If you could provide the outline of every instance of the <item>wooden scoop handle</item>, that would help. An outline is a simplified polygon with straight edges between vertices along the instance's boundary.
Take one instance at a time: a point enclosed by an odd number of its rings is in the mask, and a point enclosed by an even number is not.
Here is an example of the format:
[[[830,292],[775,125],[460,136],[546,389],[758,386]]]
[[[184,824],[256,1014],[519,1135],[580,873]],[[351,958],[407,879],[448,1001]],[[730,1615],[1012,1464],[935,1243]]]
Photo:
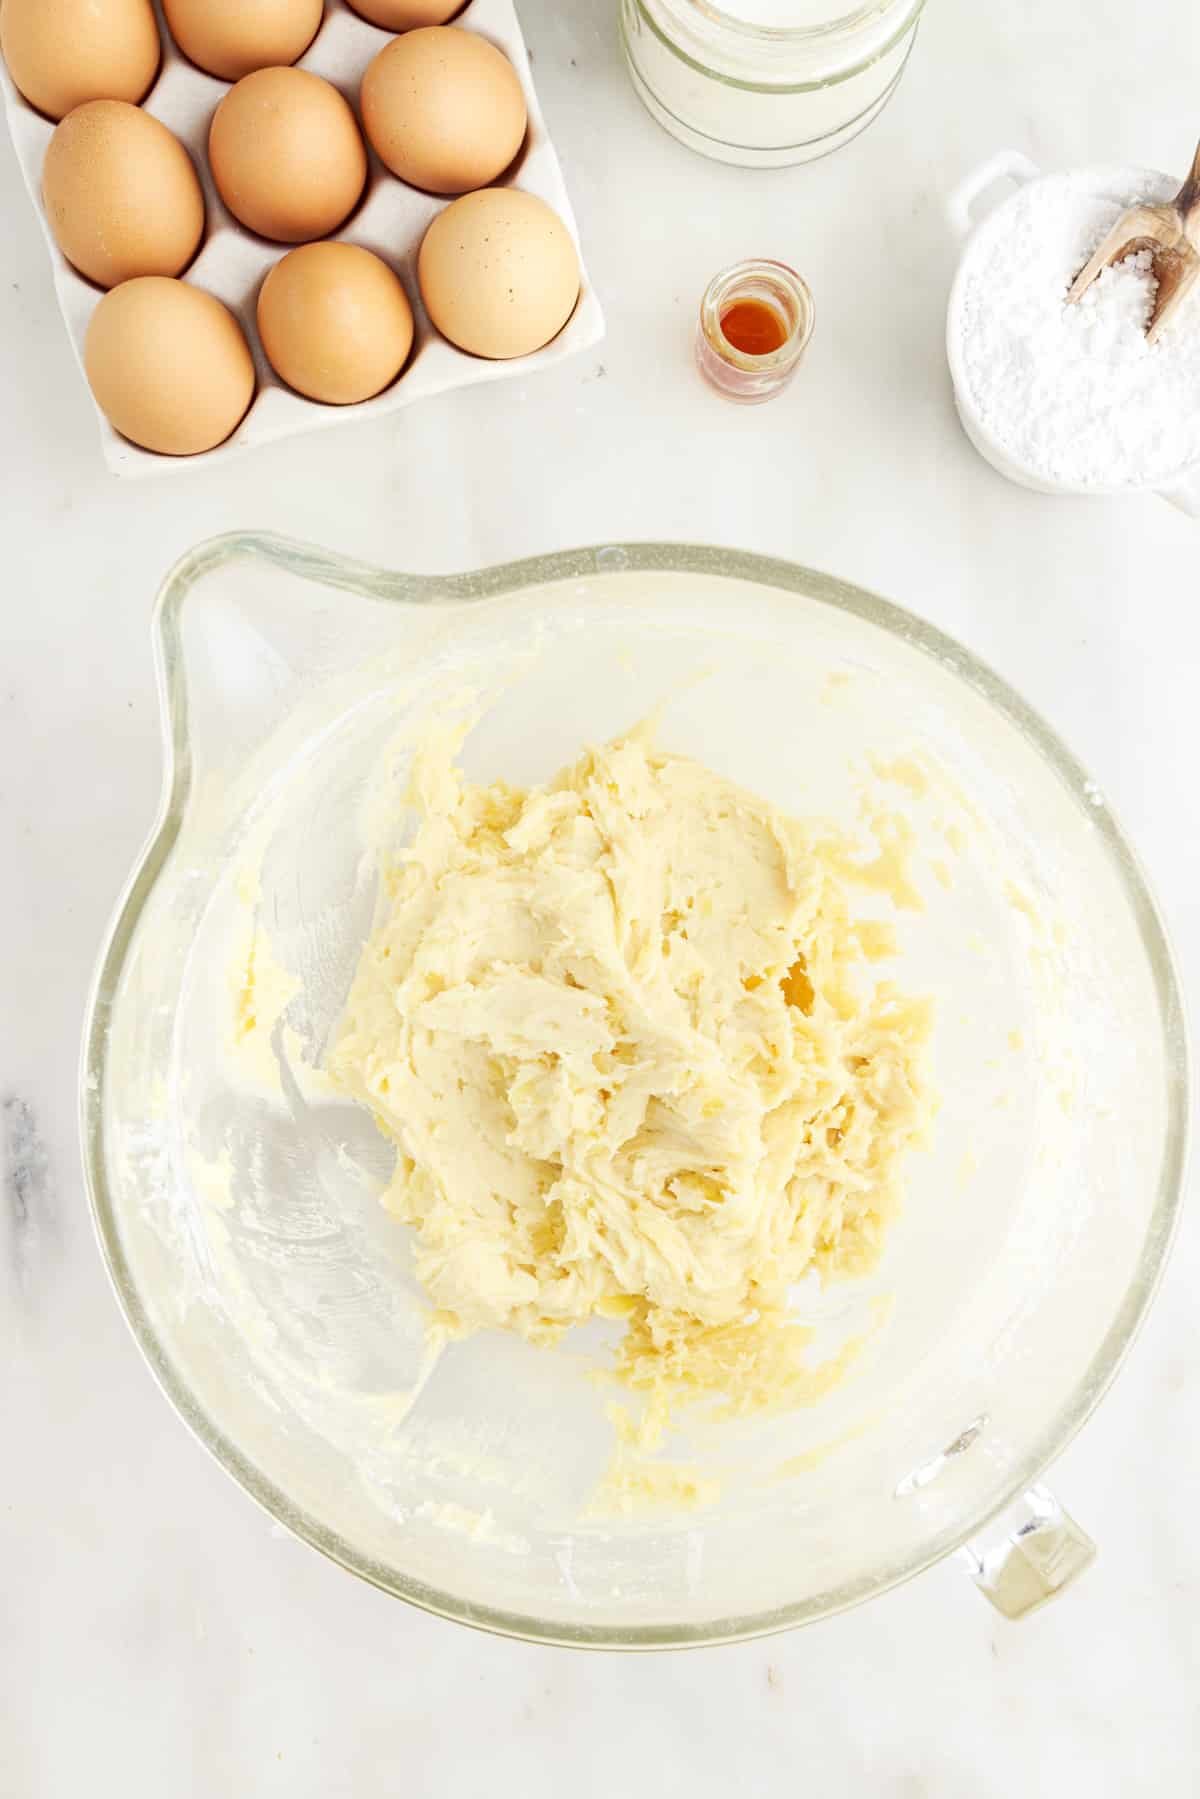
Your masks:
[[[1198,145],[1189,174],[1178,194],[1174,203],[1180,215],[1186,236],[1200,248],[1200,145]]]

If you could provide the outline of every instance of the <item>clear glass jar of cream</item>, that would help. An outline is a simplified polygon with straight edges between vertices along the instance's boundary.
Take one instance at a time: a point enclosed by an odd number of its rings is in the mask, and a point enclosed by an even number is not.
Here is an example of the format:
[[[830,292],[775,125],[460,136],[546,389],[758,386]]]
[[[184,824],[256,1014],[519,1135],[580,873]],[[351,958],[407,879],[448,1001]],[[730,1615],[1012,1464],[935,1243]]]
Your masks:
[[[925,0],[722,0],[721,7],[704,0],[621,0],[622,40],[634,86],[652,115],[682,143],[716,160],[749,166],[779,166],[815,159],[849,141],[878,115],[896,87],[911,49]]]

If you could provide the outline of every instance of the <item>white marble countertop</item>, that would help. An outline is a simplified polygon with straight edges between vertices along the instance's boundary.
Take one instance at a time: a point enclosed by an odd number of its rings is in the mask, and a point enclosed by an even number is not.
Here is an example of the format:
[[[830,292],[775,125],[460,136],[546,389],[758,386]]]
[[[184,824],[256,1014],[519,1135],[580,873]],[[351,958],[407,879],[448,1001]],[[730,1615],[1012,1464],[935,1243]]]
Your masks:
[[[424,1616],[356,1582],[272,1526],[200,1451],[157,1392],[115,1308],[91,1238],[76,1147],[76,1062],[85,989],[112,903],[153,814],[161,768],[146,619],[161,575],[196,540],[235,527],[269,528],[414,570],[448,570],[599,539],[680,536],[781,553],[879,589],[958,635],[1020,688],[1080,753],[1128,826],[1164,903],[1195,1012],[1200,994],[1198,527],[1153,498],[1113,505],[1043,499],[1003,484],[967,448],[953,416],[940,338],[953,259],[941,199],[962,171],[1007,144],[1051,167],[1114,159],[1180,168],[1196,134],[1200,15],[1192,0],[1016,0],[991,8],[934,0],[900,95],[870,133],[823,164],[769,175],[721,169],[678,149],[639,109],[617,58],[614,0],[523,0],[523,20],[611,329],[600,351],[553,371],[261,451],[228,474],[196,467],[150,485],[120,485],[104,472],[88,403],[53,302],[49,267],[9,149],[0,148],[5,254],[0,286],[0,404],[5,544],[0,630],[0,1333],[5,1453],[1,1517],[0,1792],[12,1799],[204,1799],[228,1793],[342,1799],[385,1793],[592,1799],[807,1792],[844,1799],[996,1799],[1077,1791],[1098,1799],[1193,1795],[1200,1761],[1200,1435],[1195,1292],[1200,1276],[1200,1217],[1188,1216],[1162,1295],[1116,1388],[1055,1469],[1054,1483],[1102,1547],[1096,1568],[1055,1607],[1017,1627],[997,1619],[952,1563],[857,1612],[792,1636],[697,1654],[587,1657],[490,1639]],[[790,396],[763,410],[734,410],[701,388],[689,365],[689,317],[708,274],[743,254],[783,255],[810,276],[820,315],[808,365]]]

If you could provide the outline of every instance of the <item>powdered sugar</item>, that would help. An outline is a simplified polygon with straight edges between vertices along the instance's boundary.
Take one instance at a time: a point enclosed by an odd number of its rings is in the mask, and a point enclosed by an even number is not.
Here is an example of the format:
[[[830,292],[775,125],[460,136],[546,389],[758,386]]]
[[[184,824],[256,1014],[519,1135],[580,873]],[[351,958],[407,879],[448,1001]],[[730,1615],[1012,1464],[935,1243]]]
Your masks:
[[[1053,176],[1032,182],[990,219],[973,246],[955,323],[969,397],[984,427],[1015,460],[1041,479],[1077,486],[1146,486],[1165,481],[1200,458],[1200,307],[1193,298],[1153,347],[1144,338],[1155,291],[1149,252],[1141,252],[1103,274],[1077,306],[1065,303],[1070,282],[1126,206],[1137,200],[1167,198],[1174,186],[1156,180],[1128,193],[1099,192],[1077,176]]]

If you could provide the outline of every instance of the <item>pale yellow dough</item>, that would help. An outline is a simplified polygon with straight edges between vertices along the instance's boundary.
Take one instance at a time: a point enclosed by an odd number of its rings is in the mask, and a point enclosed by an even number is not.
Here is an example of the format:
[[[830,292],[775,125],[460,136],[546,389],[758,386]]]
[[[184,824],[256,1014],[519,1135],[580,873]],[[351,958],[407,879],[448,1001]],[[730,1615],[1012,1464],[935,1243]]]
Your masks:
[[[813,1268],[826,1278],[870,1269],[899,1200],[902,1158],[925,1131],[931,1109],[923,1070],[930,1009],[873,978],[868,963],[890,952],[890,929],[877,918],[856,922],[847,896],[856,879],[908,906],[921,903],[891,836],[861,857],[837,834],[808,828],[696,763],[658,750],[647,730],[587,752],[546,787],[471,786],[453,763],[458,743],[444,734],[416,758],[412,789],[419,829],[387,880],[381,920],[362,956],[330,1067],[336,1080],[366,1104],[400,1153],[385,1204],[416,1229],[416,1267],[444,1327],[455,1334],[502,1326],[544,1343],[595,1314],[627,1321],[619,1372],[656,1401],[718,1392],[734,1410],[794,1402],[841,1372],[804,1369],[805,1334],[787,1319],[787,1289]]]

